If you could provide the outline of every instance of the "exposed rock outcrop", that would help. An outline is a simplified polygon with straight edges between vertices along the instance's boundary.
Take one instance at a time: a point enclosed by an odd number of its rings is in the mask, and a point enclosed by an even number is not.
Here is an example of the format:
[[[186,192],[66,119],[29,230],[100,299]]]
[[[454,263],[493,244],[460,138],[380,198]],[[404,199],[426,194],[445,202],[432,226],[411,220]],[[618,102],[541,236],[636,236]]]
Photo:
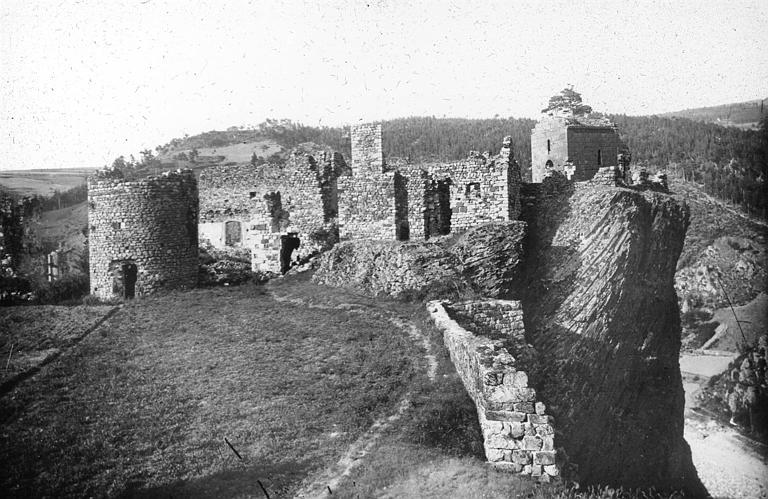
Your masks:
[[[439,290],[446,291],[472,289],[490,297],[503,296],[508,292],[520,260],[525,227],[523,221],[489,223],[469,230],[461,235],[432,238],[426,241],[410,242],[367,240],[356,240],[344,242],[322,255],[318,269],[313,278],[316,282],[327,285],[352,287],[372,294],[385,294],[397,297],[407,293],[421,295],[440,296]]]
[[[558,421],[558,445],[562,445],[582,482],[682,490],[696,497],[707,495],[691,461],[690,450],[683,437],[683,392],[679,368],[680,320],[673,279],[689,220],[688,208],[668,195],[584,184],[569,184],[556,178],[540,184],[524,186],[523,218],[530,225],[523,249],[528,256],[518,292],[523,301],[527,339],[534,346],[545,369],[535,388]]]

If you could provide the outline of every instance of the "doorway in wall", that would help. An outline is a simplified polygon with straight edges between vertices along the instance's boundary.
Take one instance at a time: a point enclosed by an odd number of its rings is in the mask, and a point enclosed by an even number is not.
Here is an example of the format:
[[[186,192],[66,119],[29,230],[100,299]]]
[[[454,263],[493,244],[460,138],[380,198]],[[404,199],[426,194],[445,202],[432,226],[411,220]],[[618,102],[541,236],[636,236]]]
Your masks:
[[[227,221],[225,224],[225,244],[228,246],[232,246],[239,245],[242,240],[242,227],[241,222],[237,221]]]
[[[450,201],[450,180],[441,180],[433,183],[431,187],[427,190],[425,197],[425,238],[449,234],[451,229],[451,219],[452,213]]]
[[[114,261],[110,266],[110,270],[113,280],[113,287],[112,291],[114,295],[127,299],[131,299],[135,297],[138,274],[137,266],[133,260],[124,260],[122,261]]]
[[[280,259],[280,268],[281,274],[285,274],[291,267],[293,251],[300,247],[300,240],[297,233],[290,233],[281,236]]]

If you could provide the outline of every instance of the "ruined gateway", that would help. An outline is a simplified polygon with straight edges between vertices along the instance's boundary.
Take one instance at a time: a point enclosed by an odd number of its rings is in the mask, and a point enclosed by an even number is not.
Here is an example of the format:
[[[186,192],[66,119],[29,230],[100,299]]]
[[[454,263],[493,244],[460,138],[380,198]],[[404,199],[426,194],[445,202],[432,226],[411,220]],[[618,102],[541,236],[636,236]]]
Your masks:
[[[324,250],[314,280],[322,284],[352,286],[373,294],[401,295],[443,282],[481,292],[486,298],[467,302],[431,302],[429,306],[459,374],[477,406],[488,460],[498,467],[547,481],[566,472],[583,483],[681,489],[694,496],[705,495],[683,436],[683,390],[679,371],[680,323],[672,278],[689,220],[688,208],[665,192],[664,178],[630,185],[619,154],[599,157],[609,165],[582,168],[586,178],[574,183],[554,168],[545,171],[541,183],[522,183],[510,140],[505,140],[497,157],[473,153],[465,161],[433,164],[388,163],[383,155],[380,124],[352,127],[352,167],[337,153],[296,154],[286,167],[223,166],[205,171],[200,179],[199,234],[215,245],[249,247],[254,270],[282,272],[296,262]],[[118,294],[126,271],[139,273],[136,289],[143,293],[163,287],[193,286],[191,249],[197,247],[197,188],[190,171],[132,184],[115,180],[95,182],[89,217],[97,235],[90,248],[96,294]],[[158,229],[131,246],[132,218],[120,214],[124,199],[133,199],[133,192],[157,190],[159,197],[153,202],[133,202],[137,226],[149,219]],[[181,194],[179,204],[162,204],[164,193]],[[184,244],[167,248],[171,239]]]

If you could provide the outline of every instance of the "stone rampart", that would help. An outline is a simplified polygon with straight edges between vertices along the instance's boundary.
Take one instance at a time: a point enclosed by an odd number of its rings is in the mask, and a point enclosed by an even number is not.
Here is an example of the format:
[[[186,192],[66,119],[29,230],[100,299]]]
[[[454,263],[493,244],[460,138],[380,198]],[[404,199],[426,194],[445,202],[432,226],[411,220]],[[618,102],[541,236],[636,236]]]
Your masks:
[[[137,296],[146,295],[161,289],[192,287],[196,284],[198,272],[198,187],[192,170],[179,170],[136,181],[126,181],[122,179],[96,176],[89,178],[88,185],[89,248],[91,293],[103,299],[109,299],[133,294]]]
[[[427,307],[438,328],[442,330],[444,341],[461,380],[476,405],[483,437],[486,457],[495,467],[548,481],[560,475],[556,460],[554,419],[545,413],[546,406],[537,400],[536,391],[529,386],[529,377],[523,357],[527,356],[533,362],[531,348],[525,342],[521,307],[519,301],[483,300],[453,304],[436,301],[429,302]],[[510,347],[512,351],[529,352],[524,355],[510,353]],[[470,325],[462,322],[470,317]]]

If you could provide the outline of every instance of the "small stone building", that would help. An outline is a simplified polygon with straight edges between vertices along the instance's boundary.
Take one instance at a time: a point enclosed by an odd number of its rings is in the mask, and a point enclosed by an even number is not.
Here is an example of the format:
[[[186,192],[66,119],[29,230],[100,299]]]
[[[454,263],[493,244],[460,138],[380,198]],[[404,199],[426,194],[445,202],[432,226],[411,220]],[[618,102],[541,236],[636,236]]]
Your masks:
[[[192,170],[179,170],[135,181],[124,180],[117,172],[102,172],[88,179],[88,200],[90,292],[102,299],[123,298],[146,295],[161,289],[192,287],[196,285],[198,272],[198,186]]]
[[[473,153],[466,160],[454,162],[388,165],[384,158],[382,144],[382,129],[380,124],[363,124],[351,128],[352,163],[352,176],[339,178],[339,234],[341,240],[360,239],[406,240],[413,239],[425,239],[467,229],[483,223],[518,219],[519,209],[520,167],[514,160],[511,139],[505,138],[500,154],[495,157]]]
[[[247,164],[224,165],[207,168],[200,174],[201,205],[199,230],[201,240],[206,239],[216,248],[236,247],[248,249],[251,254],[252,270],[267,272],[284,272],[294,263],[334,243],[338,238],[335,222],[338,210],[337,177],[349,173],[343,155],[325,151],[315,155],[295,152],[285,165],[266,164],[258,166]]]
[[[553,112],[549,114],[544,114],[532,131],[531,138],[532,182],[539,183],[553,171],[558,171],[571,180],[578,181],[590,180],[601,167],[617,166],[619,153],[624,147],[618,135],[616,126],[606,118],[593,118],[565,112],[557,113]]]

